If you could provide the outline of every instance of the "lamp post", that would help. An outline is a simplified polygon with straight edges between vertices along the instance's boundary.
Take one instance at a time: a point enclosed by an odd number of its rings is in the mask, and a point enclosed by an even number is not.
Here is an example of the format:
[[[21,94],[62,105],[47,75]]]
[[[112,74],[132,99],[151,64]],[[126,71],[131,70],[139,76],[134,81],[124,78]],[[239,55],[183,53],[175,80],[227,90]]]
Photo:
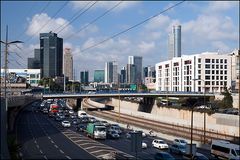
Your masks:
[[[8,47],[10,44],[23,43],[22,41],[12,41],[8,42],[8,26],[6,26],[6,39],[4,43],[4,41],[0,41],[1,43],[5,44],[5,60],[4,73],[5,71],[4,78],[5,76],[4,81],[4,90],[5,94],[4,92],[5,100],[5,104],[6,110],[7,112],[7,88],[6,90],[7,86],[6,84],[7,82],[7,77],[8,61],[8,53],[9,55],[8,51]]]
[[[203,81],[204,85],[203,89],[204,87],[204,93],[203,91],[204,95],[204,103],[203,101],[204,105],[204,109],[206,105],[206,99],[205,95],[206,93],[205,80],[201,79],[193,79],[194,82],[197,80]],[[204,136],[204,140],[203,141],[205,145],[206,139],[206,113],[204,110],[204,134],[203,132]],[[195,90],[195,85],[194,87],[194,92]]]

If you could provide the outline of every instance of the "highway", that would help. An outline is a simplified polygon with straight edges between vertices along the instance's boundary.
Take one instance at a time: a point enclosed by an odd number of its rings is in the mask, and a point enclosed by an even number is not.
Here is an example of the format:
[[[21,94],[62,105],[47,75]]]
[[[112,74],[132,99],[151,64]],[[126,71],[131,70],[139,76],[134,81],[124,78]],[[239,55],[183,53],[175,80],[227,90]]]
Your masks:
[[[127,139],[124,132],[119,139],[94,140],[87,137],[87,135],[83,132],[76,132],[74,125],[69,128],[63,128],[60,122],[55,121],[54,118],[50,118],[47,114],[43,114],[42,112],[34,112],[35,108],[30,105],[23,110],[18,117],[16,128],[17,139],[21,146],[20,151],[23,159],[100,159],[107,154],[113,151],[122,152],[126,156],[132,158],[136,157],[136,153],[131,151],[131,143],[130,139]],[[137,156],[141,159],[154,159],[154,155],[161,150],[152,147],[152,142],[154,138],[148,136],[143,138],[143,142],[147,143],[147,148],[142,150]],[[210,158],[209,151],[198,149],[198,152],[202,153]],[[171,153],[174,158],[178,159],[182,159],[181,155]],[[173,143],[171,141],[165,140],[169,145]],[[70,117],[67,118],[67,120],[71,121]]]
[[[23,110],[18,117],[16,128],[17,140],[21,145],[20,151],[23,159],[96,159],[96,158],[79,147],[67,138],[55,127],[49,121],[46,117],[40,113],[33,112],[31,105]]]

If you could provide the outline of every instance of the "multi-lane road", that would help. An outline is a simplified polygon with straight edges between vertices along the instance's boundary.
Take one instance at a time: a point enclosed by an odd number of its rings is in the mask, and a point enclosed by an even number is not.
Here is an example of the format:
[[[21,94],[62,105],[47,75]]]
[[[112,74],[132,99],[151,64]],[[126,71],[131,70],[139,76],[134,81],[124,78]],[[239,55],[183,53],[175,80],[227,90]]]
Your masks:
[[[132,152],[130,147],[131,142],[130,139],[127,139],[125,133],[122,134],[120,139],[93,140],[87,137],[85,133],[81,132],[76,132],[74,127],[67,128],[63,128],[60,122],[55,121],[53,118],[49,118],[47,114],[44,114],[40,112],[34,112],[34,108],[30,105],[23,110],[18,117],[16,125],[17,142],[21,144],[20,151],[23,159],[100,159],[110,152],[114,151],[121,152],[127,156],[133,158],[136,156],[136,153]],[[148,136],[142,139],[148,146],[148,148],[142,150],[142,152],[138,153],[138,158],[143,159],[154,159],[154,155],[159,151],[159,149],[153,148],[151,144],[153,140],[153,137],[148,137]],[[182,159],[182,155],[172,154],[176,159]],[[209,156],[209,151],[199,150],[201,152]],[[165,141],[169,144],[172,143],[169,141]]]

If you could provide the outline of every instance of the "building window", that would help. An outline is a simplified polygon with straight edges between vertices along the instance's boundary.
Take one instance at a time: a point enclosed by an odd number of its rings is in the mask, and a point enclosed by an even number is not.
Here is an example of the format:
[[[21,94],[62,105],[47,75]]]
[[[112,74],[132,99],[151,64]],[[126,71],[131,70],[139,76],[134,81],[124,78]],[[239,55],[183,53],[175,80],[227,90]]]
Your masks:
[[[227,63],[227,59],[224,59],[224,63]]]
[[[219,59],[216,59],[216,63],[219,63]]]
[[[223,63],[223,59],[220,59],[220,63]]]
[[[227,81],[224,81],[224,85],[226,86],[227,85]]]
[[[215,59],[212,59],[212,63],[215,63]]]
[[[224,74],[227,74],[227,71],[225,69]]]
[[[218,71],[217,69],[216,74],[219,74],[219,70]]]
[[[198,68],[201,68],[201,64],[198,64]]]
[[[220,69],[223,69],[223,65],[220,65]]]
[[[210,85],[210,81],[205,81],[205,85]]]
[[[198,63],[201,63],[201,58],[198,58]]]
[[[199,74],[198,79],[201,79],[201,76]]]
[[[210,59],[205,59],[205,63],[210,63]]]
[[[216,82],[212,81],[212,85],[215,85],[215,83]]]
[[[220,85],[223,85],[223,81],[220,81]]]
[[[219,65],[216,65],[216,69],[219,69]]]
[[[205,74],[210,74],[210,70],[205,70]]]
[[[225,76],[225,80],[227,80],[227,76]]]
[[[198,85],[201,85],[201,81],[198,81]]]
[[[223,74],[223,71],[221,69],[220,74]]]
[[[201,70],[198,70],[198,74],[201,74]]]
[[[219,76],[216,76],[216,80],[219,80]]]
[[[216,85],[219,85],[219,81],[216,81]]]
[[[212,65],[213,70],[215,67],[215,65]]]
[[[205,67],[206,68],[210,69],[208,68],[210,68],[210,64],[206,64]]]
[[[214,78],[216,77],[212,76],[212,80],[216,79]]]
[[[227,65],[226,66],[225,64],[224,69],[227,69]]]
[[[215,72],[216,71],[212,70],[212,74],[215,74]]]
[[[220,80],[223,80],[223,76],[220,76]]]
[[[206,81],[207,80],[210,80],[210,76],[205,76]]]

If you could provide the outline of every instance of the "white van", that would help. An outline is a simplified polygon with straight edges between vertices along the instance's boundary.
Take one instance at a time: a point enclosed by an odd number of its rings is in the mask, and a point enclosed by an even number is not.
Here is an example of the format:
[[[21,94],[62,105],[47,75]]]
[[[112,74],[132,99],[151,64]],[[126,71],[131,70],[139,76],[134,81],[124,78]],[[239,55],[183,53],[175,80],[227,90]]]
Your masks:
[[[231,143],[227,141],[219,140],[212,140],[211,149],[211,155],[214,157],[225,159],[238,160],[240,159],[240,146],[236,144]]]
[[[83,118],[88,117],[85,111],[79,110],[78,112],[78,116],[79,118]]]

